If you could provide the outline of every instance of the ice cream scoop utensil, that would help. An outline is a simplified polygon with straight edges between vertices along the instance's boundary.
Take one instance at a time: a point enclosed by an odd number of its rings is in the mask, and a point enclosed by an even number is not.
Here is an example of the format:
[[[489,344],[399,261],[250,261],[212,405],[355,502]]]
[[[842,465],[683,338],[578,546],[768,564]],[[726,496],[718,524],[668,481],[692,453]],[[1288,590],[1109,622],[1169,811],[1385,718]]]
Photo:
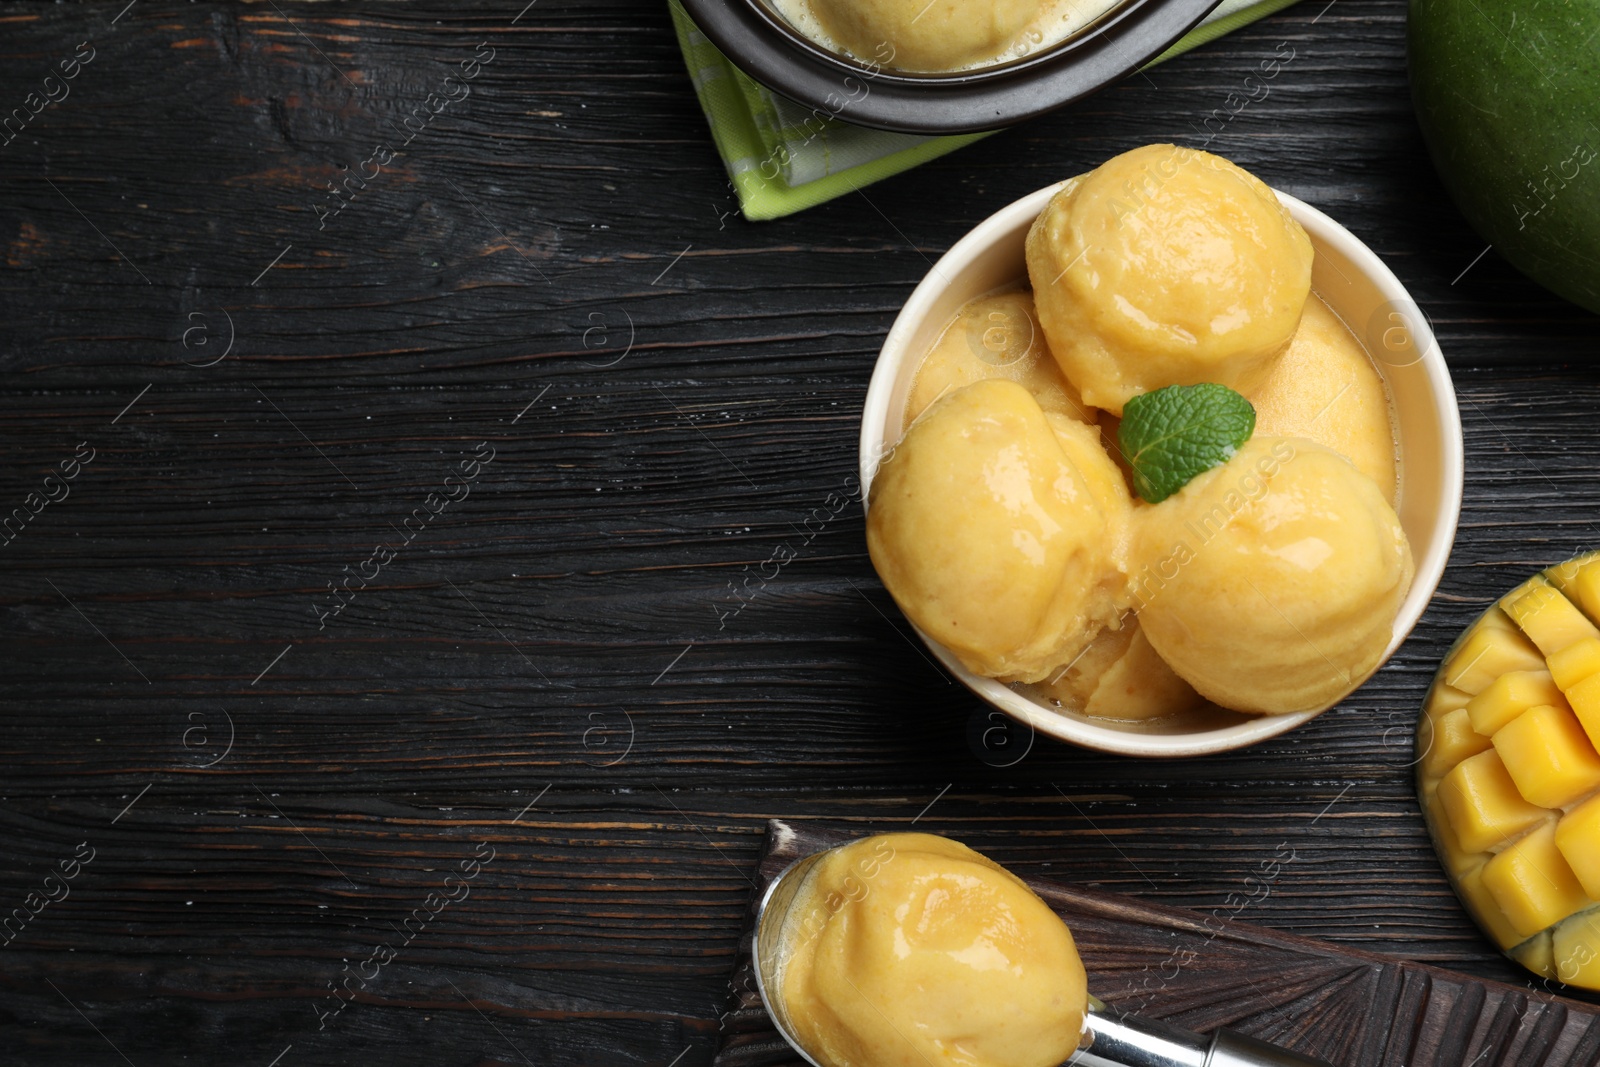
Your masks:
[[[1162,1022],[1121,1014],[1092,997],[1086,1023],[1086,1045],[1069,1061],[1070,1067],[1331,1067],[1325,1062],[1225,1029],[1219,1029],[1208,1037]]]
[[[1091,996],[1083,1045],[1064,1067],[1332,1067],[1328,1063],[1224,1029],[1203,1036],[1163,1022],[1124,1015]],[[826,850],[795,861],[771,881],[758,907],[752,951],[759,994],[780,1035],[812,1067],[825,1067],[801,1043],[778,993],[781,967],[786,960],[781,941],[786,921],[807,876],[826,854]]]

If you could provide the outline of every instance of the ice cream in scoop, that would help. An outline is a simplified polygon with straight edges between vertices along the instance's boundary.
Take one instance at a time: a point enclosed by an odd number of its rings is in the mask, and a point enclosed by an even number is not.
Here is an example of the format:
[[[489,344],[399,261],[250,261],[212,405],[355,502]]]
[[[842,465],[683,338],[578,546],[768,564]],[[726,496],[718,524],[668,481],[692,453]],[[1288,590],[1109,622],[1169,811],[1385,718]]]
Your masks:
[[[1072,1057],[1082,1037],[1088,1000],[1085,971],[1068,928],[1033,891],[999,865],[959,843],[932,835],[909,833],[865,838],[824,855],[800,889],[781,933],[780,995],[788,1019],[804,1047],[828,1067],[926,1067],[931,1064],[965,1067],[1056,1067]]]
[[[1168,385],[1213,382],[1247,393],[1265,379],[1294,333],[1309,293],[1313,250],[1306,233],[1261,181],[1222,157],[1160,143],[1125,152],[1065,186],[1049,203],[1027,235],[1026,257],[1039,315],[1053,354],[1086,403],[1120,415],[1128,398]]]
[[[1027,389],[1009,380],[985,379],[946,394],[919,417],[881,465],[871,485],[867,525],[868,548],[877,572],[907,617],[977,674],[1025,682],[1036,682],[1070,661],[1103,627],[1116,623],[1127,600],[1123,561],[1131,503],[1125,481],[1102,447],[1098,429],[1057,414],[1046,414]]]
[[[1392,624],[1414,573],[1410,550],[1398,519],[1376,484],[1339,455],[1309,440],[1255,436],[1228,461],[1201,474],[1164,502],[1141,509],[1135,520],[1133,589],[1141,626],[1155,652],[1202,695],[1228,708],[1252,713],[1288,713],[1322,708],[1360,684],[1380,663],[1391,636]]]

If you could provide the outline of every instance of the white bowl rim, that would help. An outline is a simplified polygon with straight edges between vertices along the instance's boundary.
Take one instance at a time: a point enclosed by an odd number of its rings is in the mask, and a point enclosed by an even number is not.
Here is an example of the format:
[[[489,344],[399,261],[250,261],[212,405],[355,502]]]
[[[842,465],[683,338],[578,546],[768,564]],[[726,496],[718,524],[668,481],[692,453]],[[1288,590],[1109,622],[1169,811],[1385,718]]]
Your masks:
[[[994,680],[968,672],[949,650],[917,629],[918,636],[949,672],[980,698],[1038,732],[1087,748],[1131,756],[1178,758],[1207,755],[1247,747],[1287,732],[1329,709],[1261,717],[1220,728],[1183,734],[1154,734],[1115,729],[1056,713]],[[879,352],[864,404],[858,456],[864,509],[879,459],[886,451],[884,428],[903,357],[897,358],[946,285],[945,271],[954,272],[1005,234],[1036,217],[1068,179],[1032,192],[995,212],[960,239],[933,266],[902,307]],[[1415,560],[1415,578],[1394,623],[1392,637],[1379,668],[1400,648],[1426,610],[1442,577],[1457,532],[1464,482],[1464,451],[1459,410],[1451,375],[1425,315],[1419,314],[1408,325],[1413,344],[1419,350],[1441,435],[1441,481],[1436,495],[1444,529],[1426,555]],[[1276,189],[1274,193],[1315,241],[1336,250],[1376,284],[1390,303],[1418,306],[1400,281],[1366,244],[1320,210]]]

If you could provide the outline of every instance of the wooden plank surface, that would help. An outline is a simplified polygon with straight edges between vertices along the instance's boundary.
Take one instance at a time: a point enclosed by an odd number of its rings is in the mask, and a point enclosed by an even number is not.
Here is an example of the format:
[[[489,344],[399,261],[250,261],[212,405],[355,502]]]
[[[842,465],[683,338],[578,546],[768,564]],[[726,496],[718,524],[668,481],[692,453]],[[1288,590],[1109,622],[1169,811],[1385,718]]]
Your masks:
[[[661,5],[635,0],[495,5],[115,2],[0,6],[0,106],[13,107],[88,41],[93,61],[0,152],[0,515],[80,451],[93,457],[0,551],[0,911],[20,906],[86,842],[94,857],[0,952],[0,1059],[21,1064],[311,1064],[708,1063],[768,817],[876,830],[912,825],[958,836],[1026,874],[1059,876],[1160,904],[1211,910],[1284,842],[1300,857],[1248,922],[1518,983],[1525,977],[1489,949],[1458,908],[1428,847],[1406,769],[1417,702],[1444,647],[1481,605],[1532,570],[1599,543],[1594,319],[1516,276],[1484,245],[1444,197],[1409,114],[1401,0],[1311,0],[1082,103],[854,196],[770,225],[739,221]],[[857,503],[808,534],[805,518],[852,482],[858,414],[876,350],[898,307],[940,252],[1005,202],[1142,142],[1198,143],[1198,121],[1283,41],[1296,58],[1212,146],[1348,225],[1390,263],[1431,316],[1462,396],[1468,467],[1460,541],[1435,603],[1395,660],[1337,711],[1253,751],[1158,766],[1043,742],[986,750],[984,709],[930,665],[870,570]],[[325,227],[326,184],[360,165],[463,61],[489,53],[464,99],[450,104]],[[743,607],[734,592],[784,545],[796,556]]]
[[[1299,858],[1291,847],[1261,866],[1235,901],[1205,913],[1155,906],[1134,898],[1082,889],[1067,878],[1028,878],[1029,885],[1067,924],[1084,963],[1090,991],[1120,1013],[1164,1021],[1204,1035],[1224,1027],[1342,1067],[1453,1067],[1482,1063],[1540,1067],[1590,1067],[1600,1055],[1600,1010],[1545,994],[1324,942],[1274,932],[1233,918],[1249,903],[1269,897],[1285,869]],[[778,1033],[760,998],[753,963],[758,894],[748,911],[724,1027],[726,1034],[712,1067],[803,1067],[803,1062]],[[817,825],[770,821],[756,881],[760,894],[796,860],[848,842],[856,837]]]

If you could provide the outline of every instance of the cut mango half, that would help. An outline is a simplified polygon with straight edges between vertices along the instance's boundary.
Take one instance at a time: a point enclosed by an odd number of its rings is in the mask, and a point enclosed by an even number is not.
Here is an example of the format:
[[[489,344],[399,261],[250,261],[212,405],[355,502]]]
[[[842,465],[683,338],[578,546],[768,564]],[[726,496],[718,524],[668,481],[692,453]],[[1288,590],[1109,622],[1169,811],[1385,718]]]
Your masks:
[[[1465,907],[1491,941],[1514,960],[1540,976],[1600,992],[1600,625],[1600,555],[1598,551],[1552,567],[1510,591],[1466,629],[1443,661],[1418,721],[1416,765],[1419,794],[1434,845]]]

